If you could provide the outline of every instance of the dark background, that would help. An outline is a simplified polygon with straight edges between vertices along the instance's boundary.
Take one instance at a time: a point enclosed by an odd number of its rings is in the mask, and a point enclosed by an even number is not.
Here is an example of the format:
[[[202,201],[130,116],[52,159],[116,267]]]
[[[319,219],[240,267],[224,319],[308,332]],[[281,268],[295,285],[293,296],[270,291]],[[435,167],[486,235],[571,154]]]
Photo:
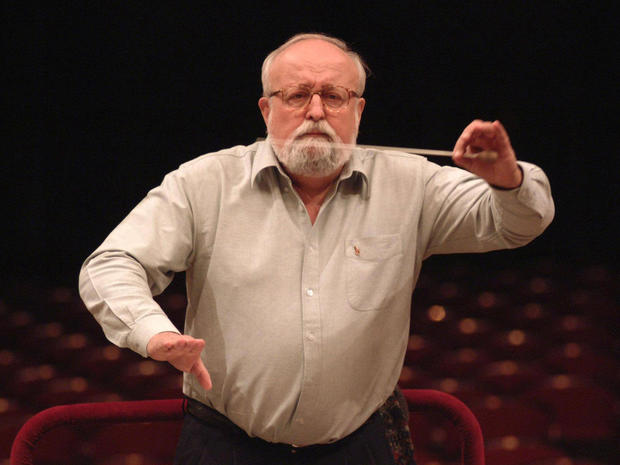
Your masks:
[[[256,102],[260,95],[260,67],[265,55],[297,32],[321,31],[346,39],[366,60],[374,73],[367,83],[366,106],[360,132],[359,143],[442,149],[451,149],[462,129],[474,118],[503,120],[519,157],[543,167],[551,181],[557,208],[555,221],[544,235],[522,250],[491,253],[470,259],[508,263],[545,257],[558,262],[601,261],[615,266],[618,251],[615,234],[617,133],[615,122],[618,80],[612,67],[619,58],[611,2],[409,2],[406,8],[385,2],[273,3],[249,7],[243,3],[220,6],[134,1],[130,2],[4,2],[2,31],[4,84],[2,110],[8,132],[3,139],[2,183],[4,204],[1,260],[5,283],[26,277],[76,286],[80,263],[164,174],[200,154],[238,144],[249,144],[265,132]]]

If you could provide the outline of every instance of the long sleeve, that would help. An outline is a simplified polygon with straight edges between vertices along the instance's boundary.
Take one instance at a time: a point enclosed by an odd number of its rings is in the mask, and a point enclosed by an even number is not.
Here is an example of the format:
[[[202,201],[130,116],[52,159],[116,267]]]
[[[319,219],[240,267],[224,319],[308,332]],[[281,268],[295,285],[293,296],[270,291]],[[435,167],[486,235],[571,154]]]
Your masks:
[[[522,185],[517,189],[505,190],[493,188],[480,178],[455,168],[442,168],[435,171],[428,179],[425,195],[425,204],[421,223],[427,245],[424,255],[471,252],[480,252],[505,248],[514,248],[527,244],[543,232],[553,219],[555,211],[548,179],[540,168],[530,163],[518,162],[524,174]]]
[[[121,347],[128,347],[146,357],[146,344],[154,334],[165,331],[179,332],[153,299],[153,295],[161,293],[171,281],[175,272],[186,270],[192,251],[192,213],[178,171],[166,176],[162,185],[152,190],[147,196],[85,261],[80,272],[79,287],[81,296],[86,306],[101,326],[107,338],[113,343]]]

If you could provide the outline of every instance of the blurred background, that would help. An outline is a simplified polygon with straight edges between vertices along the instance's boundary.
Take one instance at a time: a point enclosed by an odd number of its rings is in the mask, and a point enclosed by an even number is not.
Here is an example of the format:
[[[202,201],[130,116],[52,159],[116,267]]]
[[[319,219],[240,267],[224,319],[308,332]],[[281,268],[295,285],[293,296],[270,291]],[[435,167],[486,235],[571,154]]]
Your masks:
[[[516,411],[534,410],[530,424],[542,425],[540,429],[483,425],[489,451],[533,445],[560,455],[531,455],[524,463],[547,460],[564,465],[586,460],[617,464],[619,374],[617,308],[618,286],[616,131],[617,81],[613,64],[617,59],[617,33],[610,2],[409,2],[407,6],[373,2],[358,2],[216,6],[157,2],[2,2],[3,104],[6,133],[3,143],[3,235],[0,258],[4,274],[0,287],[0,425],[0,459],[5,456],[17,427],[29,414],[63,401],[177,395],[177,374],[110,347],[76,297],[77,277],[82,261],[165,174],[198,155],[238,144],[250,144],[265,131],[256,103],[261,93],[259,68],[266,54],[297,32],[325,32],[345,39],[365,58],[372,71],[365,93],[367,103],[358,138],[360,143],[450,150],[463,128],[474,118],[502,120],[520,159],[538,164],[549,175],[556,203],[556,220],[542,236],[523,249],[486,254],[429,258],[414,298],[412,336],[402,386],[433,387],[454,392],[484,418],[507,418],[508,412],[489,414],[487,408],[510,405]],[[424,438],[419,463],[452,463],[445,432]],[[176,321],[181,321],[184,300],[181,275],[161,300]],[[110,371],[129,378],[111,382],[105,370],[95,377],[87,360],[111,360]],[[545,388],[577,391],[576,400],[552,407],[548,398],[560,398]],[[576,403],[582,409],[565,419],[559,412]],[[146,370],[147,381],[130,381]],[[432,432],[439,423],[419,429]]]

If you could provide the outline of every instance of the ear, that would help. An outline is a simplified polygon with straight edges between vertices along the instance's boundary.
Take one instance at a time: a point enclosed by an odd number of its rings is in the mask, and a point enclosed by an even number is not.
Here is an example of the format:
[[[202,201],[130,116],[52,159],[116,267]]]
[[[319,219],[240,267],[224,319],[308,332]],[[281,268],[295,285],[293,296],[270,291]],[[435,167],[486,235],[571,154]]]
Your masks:
[[[359,126],[364,108],[365,108],[365,99],[363,98],[359,98],[356,104],[357,106],[357,113],[356,111],[357,118],[357,122],[358,126]]]
[[[268,124],[268,119],[270,111],[269,101],[269,97],[261,97],[258,102],[258,105],[264,120],[266,127]]]

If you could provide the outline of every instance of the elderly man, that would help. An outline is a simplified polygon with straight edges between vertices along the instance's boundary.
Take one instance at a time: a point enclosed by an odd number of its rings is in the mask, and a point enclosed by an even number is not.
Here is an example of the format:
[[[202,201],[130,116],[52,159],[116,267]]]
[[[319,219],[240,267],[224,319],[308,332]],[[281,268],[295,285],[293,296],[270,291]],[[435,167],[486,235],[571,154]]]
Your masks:
[[[265,58],[262,76],[264,93],[258,104],[267,127],[268,140],[204,155],[174,170],[141,202],[84,263],[80,277],[80,294],[111,342],[157,360],[167,361],[183,372],[188,412],[177,451],[176,464],[383,464],[414,463],[408,444],[399,449],[394,426],[398,394],[396,388],[408,338],[411,295],[424,258],[436,253],[473,252],[521,246],[542,233],[555,213],[547,179],[539,167],[518,161],[500,122],[473,121],[455,142],[453,161],[462,168],[440,167],[419,156],[354,147],[364,105],[365,70],[361,58],[337,38],[307,33],[294,37]],[[178,331],[151,297],[165,290],[175,272],[186,271],[188,302],[184,333]],[[468,153],[491,149],[499,154],[493,162],[468,157]]]

